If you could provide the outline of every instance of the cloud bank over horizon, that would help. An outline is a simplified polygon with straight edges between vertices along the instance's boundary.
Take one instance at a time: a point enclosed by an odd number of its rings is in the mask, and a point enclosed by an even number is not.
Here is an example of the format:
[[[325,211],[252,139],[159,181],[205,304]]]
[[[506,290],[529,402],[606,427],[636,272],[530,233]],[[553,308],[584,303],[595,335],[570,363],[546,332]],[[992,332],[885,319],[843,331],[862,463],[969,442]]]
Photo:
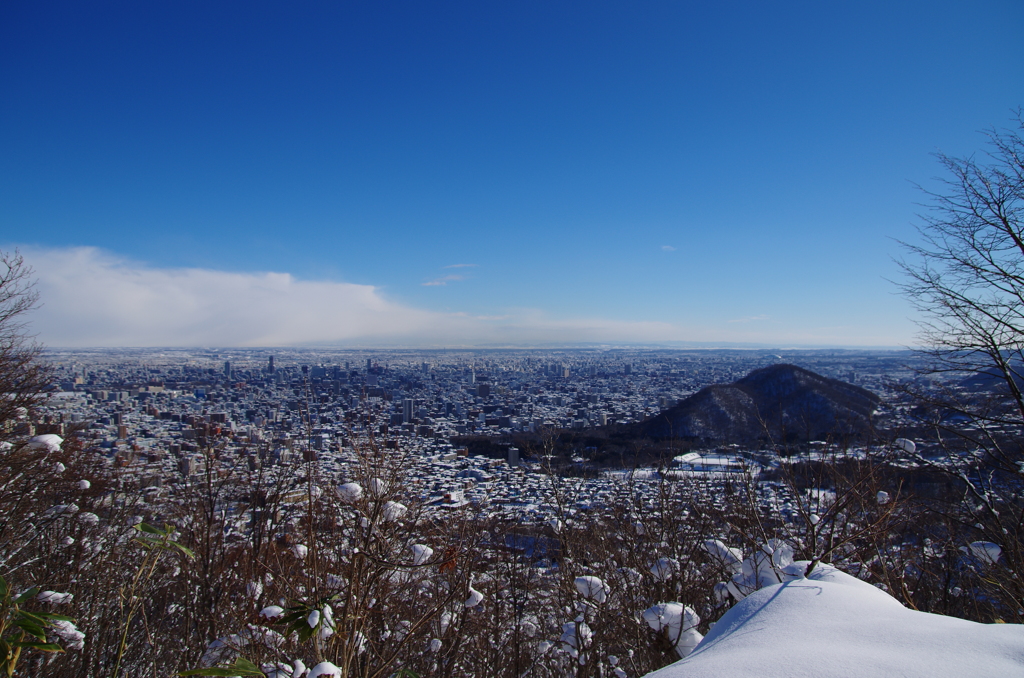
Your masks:
[[[779,337],[738,331],[725,333],[656,321],[639,322],[597,318],[554,318],[539,309],[516,309],[486,316],[420,309],[391,300],[377,286],[331,281],[300,280],[285,272],[236,272],[196,268],[158,268],[132,261],[95,247],[47,248],[21,247],[27,261],[34,269],[42,305],[29,319],[40,340],[52,347],[243,346],[335,345],[432,347],[608,343],[730,342],[851,345],[871,345],[871,341],[842,341],[842,335],[789,332]]]
[[[681,330],[667,323],[629,323],[601,320],[550,320],[540,312],[530,311],[483,317],[418,309],[390,300],[375,286],[339,282],[300,280],[285,272],[233,272],[194,268],[157,268],[124,259],[94,247],[50,249],[20,248],[36,275],[43,307],[33,313],[32,327],[42,341],[54,347],[118,346],[277,346],[311,344],[468,345],[501,343],[633,340],[638,341],[673,340]]]

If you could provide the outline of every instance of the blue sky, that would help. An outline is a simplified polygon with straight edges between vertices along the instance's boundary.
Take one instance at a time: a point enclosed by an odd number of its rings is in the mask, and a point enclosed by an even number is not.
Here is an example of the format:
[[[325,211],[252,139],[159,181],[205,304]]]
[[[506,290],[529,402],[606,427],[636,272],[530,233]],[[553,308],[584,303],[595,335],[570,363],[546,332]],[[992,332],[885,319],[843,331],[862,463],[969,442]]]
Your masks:
[[[1024,104],[1024,4],[1013,0],[830,3],[550,2],[325,3],[194,2],[8,2],[0,5],[0,245],[21,248],[36,270],[44,305],[33,317],[41,339],[53,345],[257,345],[281,343],[462,344],[695,341],[788,345],[902,345],[912,341],[911,309],[894,291],[896,239],[910,239],[923,196],[913,187],[940,173],[932,152],[966,155],[983,149],[982,128],[1009,125],[1013,109]]]

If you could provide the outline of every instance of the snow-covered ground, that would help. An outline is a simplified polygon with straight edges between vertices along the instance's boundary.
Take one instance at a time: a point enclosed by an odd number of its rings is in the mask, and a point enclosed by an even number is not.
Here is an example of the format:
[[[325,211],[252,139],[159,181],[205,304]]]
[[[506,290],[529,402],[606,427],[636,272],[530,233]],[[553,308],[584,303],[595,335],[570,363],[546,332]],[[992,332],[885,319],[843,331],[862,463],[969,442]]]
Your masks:
[[[770,586],[748,595],[724,615],[689,657],[650,674],[647,678],[849,678],[854,677],[893,678],[1005,678],[1024,675],[1024,626],[1017,624],[985,624],[910,610],[879,589],[828,566],[818,566],[810,577]]]

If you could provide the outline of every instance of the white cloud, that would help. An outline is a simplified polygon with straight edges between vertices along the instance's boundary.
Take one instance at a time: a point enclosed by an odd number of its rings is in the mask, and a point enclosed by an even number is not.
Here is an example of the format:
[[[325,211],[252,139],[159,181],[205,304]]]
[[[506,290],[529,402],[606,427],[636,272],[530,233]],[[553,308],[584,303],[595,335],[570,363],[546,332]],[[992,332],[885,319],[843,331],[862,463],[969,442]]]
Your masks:
[[[676,248],[670,245],[663,245],[662,247],[661,245],[661,250],[669,252],[676,251]]]
[[[21,248],[26,260],[34,267],[43,306],[30,319],[42,342],[55,347],[94,346],[263,346],[335,343],[370,345],[462,345],[613,341],[659,341],[680,338],[681,329],[668,323],[641,323],[588,319],[553,319],[534,309],[484,317],[411,308],[386,298],[377,287],[347,283],[298,280],[289,274],[271,272],[243,273],[193,268],[158,268],[123,259],[95,247],[53,249]]]
[[[465,276],[457,275],[446,275],[427,282],[422,283],[422,286],[445,286],[449,282],[463,280]]]
[[[442,267],[446,269],[455,268],[463,268],[478,267],[478,264],[452,264],[454,265],[449,265]]]
[[[711,325],[685,327],[669,322],[556,317],[535,309],[496,308],[479,315],[418,309],[390,300],[378,287],[340,282],[299,280],[284,272],[233,272],[193,268],[158,268],[123,259],[94,247],[55,249],[21,248],[28,263],[34,267],[43,306],[30,317],[31,326],[44,344],[54,347],[185,346],[278,346],[306,344],[376,346],[436,346],[533,345],[586,343],[744,342],[783,345],[890,345],[896,342],[848,328],[791,327],[776,323],[735,324],[722,322]],[[752,316],[735,322],[768,320],[768,316]]]
[[[372,286],[333,282],[300,281],[285,273],[241,273],[202,269],[159,269],[120,259],[96,248],[80,248],[22,251],[35,269],[43,307],[34,314],[33,325],[45,343],[56,346],[154,346],[169,345],[268,346],[324,341],[339,341],[416,332],[431,327],[437,315],[388,301]]]

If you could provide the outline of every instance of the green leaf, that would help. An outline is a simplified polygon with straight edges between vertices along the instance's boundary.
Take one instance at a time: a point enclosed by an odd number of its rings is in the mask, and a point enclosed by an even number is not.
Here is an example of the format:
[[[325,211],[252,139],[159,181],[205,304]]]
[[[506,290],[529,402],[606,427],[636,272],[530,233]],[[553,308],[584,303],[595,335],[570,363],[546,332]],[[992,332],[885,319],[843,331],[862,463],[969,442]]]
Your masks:
[[[38,595],[41,589],[38,587],[33,587],[19,596],[14,600],[14,604],[17,605]]]
[[[171,533],[170,528],[166,529],[161,529],[143,522],[132,526],[134,529],[151,534],[162,536],[167,536]]]
[[[301,642],[305,642],[309,640],[312,636],[315,630],[314,628],[308,626],[308,624],[305,624],[305,628],[300,627],[297,631],[299,640]]]
[[[286,615],[280,620],[274,623],[276,625],[280,625],[289,626],[308,617],[308,611],[301,611]]]
[[[185,555],[190,558],[194,559],[196,557],[194,552],[190,549],[174,541],[170,541],[169,544],[175,547],[181,551]]]
[[[0,575],[0,597],[6,597],[8,594],[8,588],[6,580]]]
[[[214,667],[194,669],[178,673],[177,676],[266,676],[254,663],[240,656],[230,667]]]
[[[259,671],[259,668],[252,662],[248,660],[243,657],[238,657],[235,662],[234,667],[240,669],[259,672],[260,675],[264,675]]]
[[[35,637],[42,641],[46,640],[45,630],[37,624],[29,620],[21,619],[15,620],[15,625],[26,633]]]
[[[59,645],[54,643],[23,641],[18,641],[10,644],[15,647],[20,647],[34,649],[49,652],[64,652],[64,649]]]

